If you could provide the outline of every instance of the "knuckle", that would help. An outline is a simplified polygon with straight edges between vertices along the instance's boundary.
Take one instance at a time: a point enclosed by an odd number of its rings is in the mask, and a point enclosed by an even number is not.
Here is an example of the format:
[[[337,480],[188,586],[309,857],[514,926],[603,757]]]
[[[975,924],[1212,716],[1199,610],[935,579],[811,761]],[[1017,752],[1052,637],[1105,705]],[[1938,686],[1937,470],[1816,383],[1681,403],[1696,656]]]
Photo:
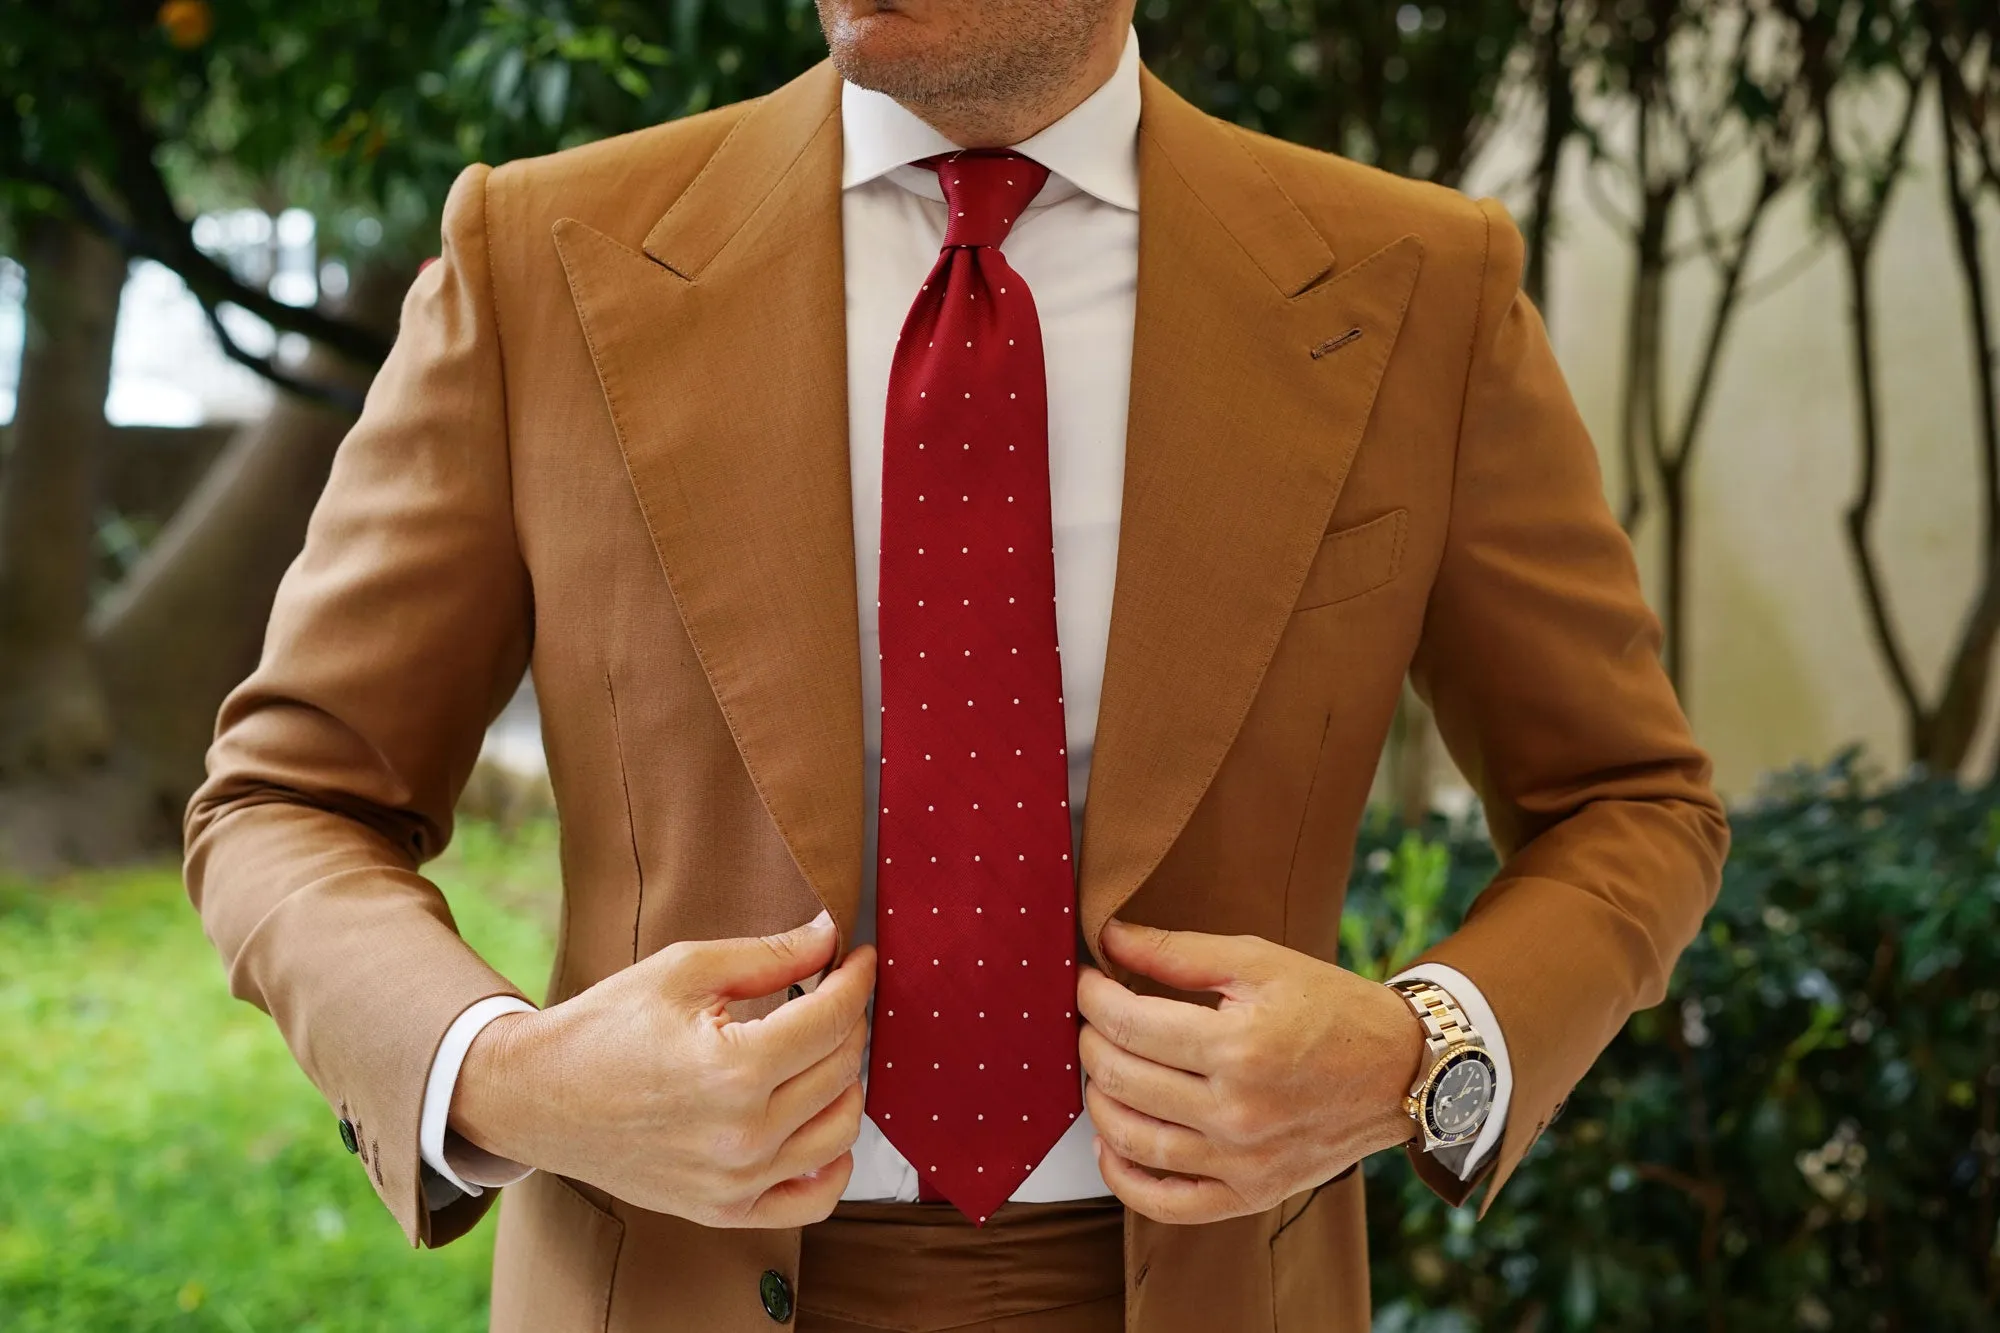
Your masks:
[[[1118,1155],[1130,1161],[1138,1161],[1138,1152],[1141,1146],[1133,1125],[1122,1116],[1113,1116],[1098,1123],[1098,1129],[1107,1142]]]
[[[1128,1160],[1133,1158],[1132,1146],[1127,1128],[1120,1124],[1113,1124],[1100,1121],[1097,1127],[1106,1144],[1119,1156]]]
[[[853,1162],[850,1152],[844,1152],[821,1170],[818,1183],[819,1187],[813,1200],[811,1211],[813,1221],[823,1220],[830,1215],[840,1200],[852,1175]]]
[[[703,1080],[715,1104],[730,1110],[737,1110],[751,1103],[760,1089],[755,1063],[749,1055],[738,1048],[726,1056],[721,1052],[712,1057],[705,1068]]]
[[[714,1214],[725,1215],[747,1202],[750,1195],[746,1181],[741,1173],[718,1162],[709,1162],[696,1192],[704,1208]]]
[[[1206,1041],[1206,1051],[1211,1063],[1221,1072],[1240,1071],[1254,1066],[1257,1061],[1257,1046],[1255,1034],[1239,1024],[1232,1024]]]
[[[853,1093],[856,1085],[847,1085],[826,1100],[822,1108],[824,1119],[826,1133],[837,1139],[849,1144],[858,1137],[862,1116],[861,1099]]]
[[[755,1137],[745,1125],[730,1122],[718,1128],[714,1133],[711,1144],[711,1162],[718,1171],[732,1178],[756,1162],[758,1155]]]
[[[1228,1099],[1221,1103],[1217,1117],[1218,1127],[1226,1138],[1236,1142],[1248,1142],[1255,1138],[1262,1120],[1253,1108],[1240,1099]]]

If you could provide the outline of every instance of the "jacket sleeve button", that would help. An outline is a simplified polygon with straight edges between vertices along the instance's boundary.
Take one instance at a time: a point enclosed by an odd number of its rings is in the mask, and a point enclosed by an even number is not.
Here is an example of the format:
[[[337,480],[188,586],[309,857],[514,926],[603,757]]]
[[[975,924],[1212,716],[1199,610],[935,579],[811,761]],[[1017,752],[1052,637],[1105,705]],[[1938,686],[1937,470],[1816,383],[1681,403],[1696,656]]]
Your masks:
[[[793,1295],[787,1279],[776,1270],[766,1270],[761,1275],[759,1285],[760,1295],[764,1309],[773,1322],[788,1323],[793,1313]]]
[[[360,1152],[359,1144],[355,1129],[351,1121],[345,1118],[341,1118],[338,1123],[339,1134],[342,1144],[351,1155]]]

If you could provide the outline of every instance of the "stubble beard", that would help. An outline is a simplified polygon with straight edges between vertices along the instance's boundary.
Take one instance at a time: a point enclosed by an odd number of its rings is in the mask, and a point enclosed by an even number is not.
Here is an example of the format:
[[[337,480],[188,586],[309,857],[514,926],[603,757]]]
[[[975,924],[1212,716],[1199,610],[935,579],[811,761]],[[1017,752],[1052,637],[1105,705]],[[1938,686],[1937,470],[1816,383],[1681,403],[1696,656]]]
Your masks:
[[[966,29],[965,39],[952,50],[886,54],[869,53],[844,36],[841,22],[822,9],[822,22],[835,70],[849,82],[886,95],[920,113],[976,114],[995,109],[1039,108],[1058,97],[1088,60],[1092,37],[1105,12],[1105,0],[1001,0]]]

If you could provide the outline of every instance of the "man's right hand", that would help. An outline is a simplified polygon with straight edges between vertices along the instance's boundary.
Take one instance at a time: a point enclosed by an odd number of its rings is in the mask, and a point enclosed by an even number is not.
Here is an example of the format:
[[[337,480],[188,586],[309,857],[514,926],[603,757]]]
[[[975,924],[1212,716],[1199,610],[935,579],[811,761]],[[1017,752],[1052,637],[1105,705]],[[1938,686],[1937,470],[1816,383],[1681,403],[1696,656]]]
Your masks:
[[[830,1214],[851,1174],[863,1103],[860,1075],[876,955],[872,946],[858,946],[816,988],[757,1020],[733,1021],[724,1002],[768,995],[811,976],[832,961],[836,931],[824,912],[814,922],[774,936],[677,942],[544,1012],[504,1016],[487,1025],[468,1051],[451,1105],[449,1126],[475,1145],[515,1161],[594,1184],[625,1201],[715,1227],[790,1227],[818,1220]]]

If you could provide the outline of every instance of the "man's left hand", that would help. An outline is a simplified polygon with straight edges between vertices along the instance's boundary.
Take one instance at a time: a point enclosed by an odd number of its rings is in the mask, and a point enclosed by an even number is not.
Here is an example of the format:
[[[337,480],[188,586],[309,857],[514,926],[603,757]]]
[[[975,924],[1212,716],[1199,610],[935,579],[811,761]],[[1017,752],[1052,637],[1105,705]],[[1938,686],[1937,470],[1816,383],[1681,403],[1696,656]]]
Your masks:
[[[1104,1181],[1128,1207],[1158,1221],[1187,1225],[1258,1212],[1342,1173],[1370,1152],[1401,1144],[1416,1132],[1402,1105],[1425,1049],[1422,1028],[1409,1004],[1386,986],[1262,938],[1170,931],[1110,920],[1100,939],[1109,960],[1179,990],[1219,992],[1216,1007],[1136,993],[1092,966],[1079,967],[1080,1056],[1088,1078],[1084,1097],[1098,1135],[1095,1151]]]

